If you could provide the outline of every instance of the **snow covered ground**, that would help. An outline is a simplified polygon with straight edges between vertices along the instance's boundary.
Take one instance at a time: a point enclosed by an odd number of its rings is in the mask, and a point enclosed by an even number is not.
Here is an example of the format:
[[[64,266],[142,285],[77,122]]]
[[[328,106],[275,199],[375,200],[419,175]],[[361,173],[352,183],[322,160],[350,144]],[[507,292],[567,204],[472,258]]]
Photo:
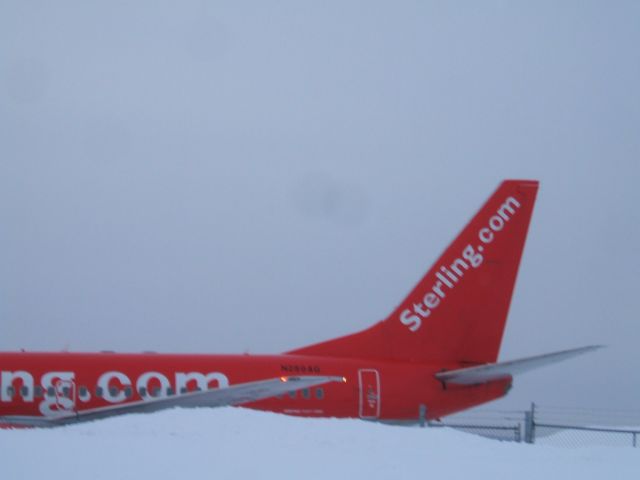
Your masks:
[[[614,474],[634,478],[640,470],[640,449],[595,447],[573,449],[499,442],[444,428],[418,428],[390,426],[354,420],[322,419],[302,419],[241,409],[224,409],[172,410],[149,415],[132,415],[56,429],[0,430],[0,459],[2,478],[9,480],[45,478],[52,479],[88,479],[264,478],[322,480],[341,478],[366,479],[441,478],[445,479],[504,478],[508,476],[519,479],[564,478],[598,479],[609,478]]]

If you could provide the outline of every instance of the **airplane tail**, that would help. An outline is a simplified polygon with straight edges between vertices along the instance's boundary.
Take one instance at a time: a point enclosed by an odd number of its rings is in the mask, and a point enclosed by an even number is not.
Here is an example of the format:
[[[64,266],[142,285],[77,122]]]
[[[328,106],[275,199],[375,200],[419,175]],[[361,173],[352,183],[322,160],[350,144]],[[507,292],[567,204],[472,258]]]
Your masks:
[[[292,354],[354,358],[385,359],[410,362],[476,364],[496,362],[523,249],[538,188],[538,182],[529,180],[505,180],[487,201],[398,307],[384,320],[363,331],[288,352]]]

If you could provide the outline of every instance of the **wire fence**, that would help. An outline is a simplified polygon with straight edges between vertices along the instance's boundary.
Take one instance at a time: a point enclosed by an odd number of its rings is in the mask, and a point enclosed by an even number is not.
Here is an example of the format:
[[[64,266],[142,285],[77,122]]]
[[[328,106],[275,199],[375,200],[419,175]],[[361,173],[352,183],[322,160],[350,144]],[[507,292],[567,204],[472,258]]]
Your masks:
[[[441,427],[446,427],[496,440],[520,442],[522,439],[521,429],[520,424],[512,426],[483,425],[471,424],[442,423],[431,423],[430,426]]]
[[[430,426],[447,427],[497,440],[521,442],[572,448],[588,446],[629,447],[640,448],[640,410],[613,410],[586,408],[542,406],[532,404],[531,409],[527,411],[509,410],[476,410],[453,416],[442,422],[430,422]]]
[[[592,427],[582,427],[573,425],[541,424],[536,423],[533,443],[565,447],[571,447],[575,448],[590,445],[617,447],[624,446],[637,447],[640,430],[632,430]]]

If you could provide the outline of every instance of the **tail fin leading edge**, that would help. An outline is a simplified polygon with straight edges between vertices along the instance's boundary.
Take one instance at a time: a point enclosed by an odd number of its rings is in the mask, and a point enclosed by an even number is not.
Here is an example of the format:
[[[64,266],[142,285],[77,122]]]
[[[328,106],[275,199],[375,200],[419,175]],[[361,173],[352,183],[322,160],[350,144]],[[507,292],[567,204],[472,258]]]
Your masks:
[[[384,320],[361,332],[288,352],[294,354],[394,360],[416,362],[453,362],[471,365],[496,362],[523,249],[538,188],[538,182],[529,180],[507,180],[502,183],[399,306]]]

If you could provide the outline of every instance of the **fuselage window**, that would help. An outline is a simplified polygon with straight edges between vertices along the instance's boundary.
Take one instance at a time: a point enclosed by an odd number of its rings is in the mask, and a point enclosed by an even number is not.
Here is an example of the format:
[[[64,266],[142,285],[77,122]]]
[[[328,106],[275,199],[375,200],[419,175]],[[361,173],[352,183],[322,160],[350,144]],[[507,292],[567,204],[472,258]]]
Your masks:
[[[80,386],[79,389],[79,395],[82,397],[86,397],[88,393],[88,390],[86,386]]]
[[[63,387],[63,392],[62,392],[64,397],[66,398],[70,398],[71,396],[71,391],[70,387]]]
[[[187,387],[181,387],[180,392],[182,394],[184,394],[188,392],[188,391]]]
[[[113,397],[117,396],[119,392],[119,389],[115,387],[110,387],[109,390],[110,395]]]
[[[13,386],[8,386],[6,389],[7,395],[12,399],[15,394],[15,390]]]
[[[22,396],[25,397],[29,394],[29,388],[26,386],[22,386],[20,390]]]
[[[95,392],[96,396],[100,398],[101,397],[103,396],[103,388],[101,387],[96,387],[96,391]]]
[[[310,390],[307,388],[301,390],[303,399],[309,399],[311,395],[310,394]]]
[[[168,388],[167,388],[166,392],[168,396],[173,396],[175,393],[174,389],[170,387]]]
[[[145,397],[147,396],[147,392],[146,387],[140,387],[139,390],[139,394],[141,397]]]
[[[39,398],[43,396],[44,390],[42,386],[36,386],[34,389],[34,396],[37,398]]]
[[[131,386],[125,386],[124,389],[125,397],[127,398],[131,398],[132,396],[132,390]]]
[[[315,395],[317,399],[322,400],[324,397],[324,389],[321,387],[315,389]]]
[[[295,399],[296,397],[296,391],[289,391],[288,393],[290,398]]]
[[[160,394],[160,388],[158,387],[154,387],[151,392],[151,395],[154,397],[158,397]]]
[[[55,396],[55,390],[53,386],[51,386],[47,388],[47,396],[51,397]]]

